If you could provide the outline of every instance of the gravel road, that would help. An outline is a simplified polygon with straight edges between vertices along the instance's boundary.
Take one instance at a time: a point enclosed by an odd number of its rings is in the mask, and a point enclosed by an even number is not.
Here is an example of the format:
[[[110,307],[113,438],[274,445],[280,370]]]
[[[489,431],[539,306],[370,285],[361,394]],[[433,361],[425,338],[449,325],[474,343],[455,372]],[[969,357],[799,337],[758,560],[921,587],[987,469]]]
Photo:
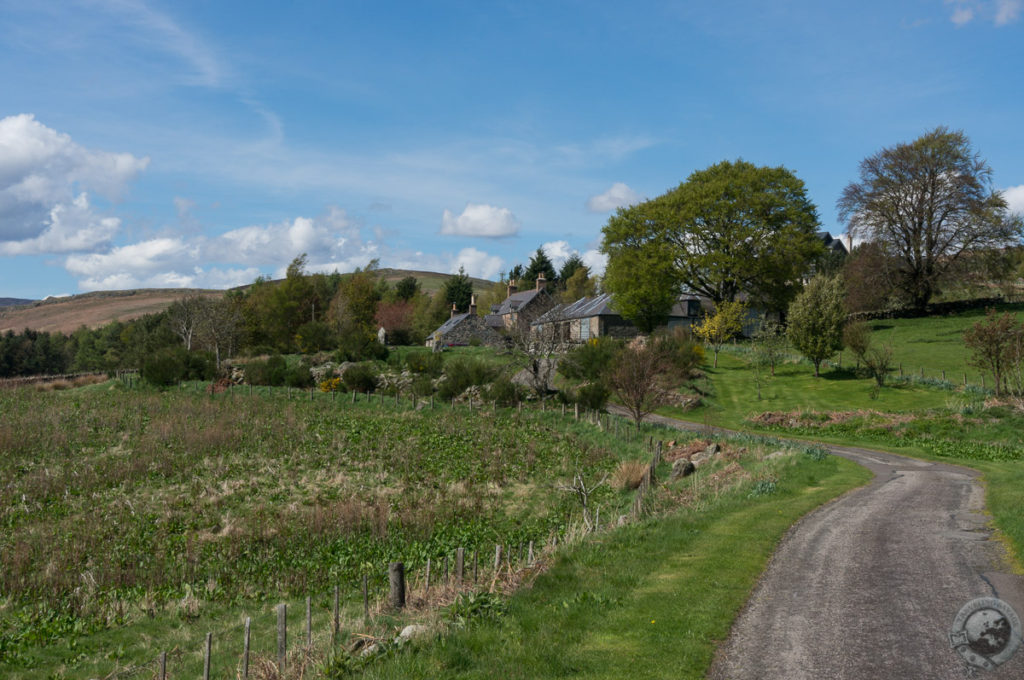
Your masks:
[[[868,467],[876,475],[871,483],[811,512],[787,533],[715,660],[709,675],[713,680],[770,680],[899,678],[937,680],[970,678],[1024,679],[1024,644],[1013,658],[991,671],[972,668],[950,647],[949,632],[960,607],[976,597],[997,597],[1010,604],[1019,616],[1024,618],[1024,578],[1011,574],[1002,545],[992,539],[984,511],[984,491],[973,470],[856,448],[829,446],[832,452]],[[686,427],[690,424],[652,417],[667,424]]]

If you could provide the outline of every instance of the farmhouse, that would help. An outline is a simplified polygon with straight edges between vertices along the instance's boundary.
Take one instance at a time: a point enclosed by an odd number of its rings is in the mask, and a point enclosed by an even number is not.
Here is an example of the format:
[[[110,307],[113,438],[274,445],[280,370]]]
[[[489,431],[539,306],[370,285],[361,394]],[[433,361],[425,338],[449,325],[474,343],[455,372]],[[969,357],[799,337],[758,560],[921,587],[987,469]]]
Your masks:
[[[474,340],[485,345],[496,345],[502,341],[501,335],[495,330],[489,327],[477,313],[476,298],[472,295],[468,313],[458,314],[453,303],[451,315],[448,320],[428,336],[425,344],[436,351],[446,346],[463,346],[472,344]]]
[[[531,324],[535,332],[554,331],[563,342],[582,343],[597,337],[632,338],[639,333],[637,327],[616,312],[611,293],[606,293],[593,297],[584,297],[574,302],[555,306]],[[670,311],[667,326],[671,328],[678,326],[689,326],[699,321],[703,314],[705,302],[700,297],[689,295],[679,299]]]
[[[546,280],[542,273],[537,279],[535,289],[519,292],[517,288],[515,281],[509,281],[507,298],[499,305],[491,306],[491,313],[485,317],[485,323],[491,328],[497,331],[510,331],[519,323],[529,323],[541,316],[555,305],[555,301],[546,289]]]

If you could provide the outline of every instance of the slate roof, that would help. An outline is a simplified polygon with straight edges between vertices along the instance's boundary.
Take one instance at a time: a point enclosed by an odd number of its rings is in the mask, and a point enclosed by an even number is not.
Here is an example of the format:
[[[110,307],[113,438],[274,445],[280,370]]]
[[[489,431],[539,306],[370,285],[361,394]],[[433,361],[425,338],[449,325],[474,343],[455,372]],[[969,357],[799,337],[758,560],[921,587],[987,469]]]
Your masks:
[[[620,314],[612,308],[613,301],[611,293],[605,293],[594,297],[584,297],[572,303],[562,304],[556,306],[534,321],[532,325],[538,325],[551,322],[576,319],[591,318],[597,316],[616,316]],[[689,316],[686,304],[687,300],[698,300],[698,296],[684,296],[674,304],[669,314],[669,318],[685,318]]]
[[[502,316],[515,312],[529,303],[543,291],[531,288],[530,290],[514,293],[506,298],[498,307],[496,314]]]
[[[440,326],[430,335],[439,334],[444,335],[456,327],[461,322],[469,316],[469,313],[460,313],[462,314],[457,314],[451,317]]]
[[[821,231],[816,233],[816,235],[826,247],[837,252],[846,253],[848,252],[846,246],[840,238],[833,237],[829,231]]]

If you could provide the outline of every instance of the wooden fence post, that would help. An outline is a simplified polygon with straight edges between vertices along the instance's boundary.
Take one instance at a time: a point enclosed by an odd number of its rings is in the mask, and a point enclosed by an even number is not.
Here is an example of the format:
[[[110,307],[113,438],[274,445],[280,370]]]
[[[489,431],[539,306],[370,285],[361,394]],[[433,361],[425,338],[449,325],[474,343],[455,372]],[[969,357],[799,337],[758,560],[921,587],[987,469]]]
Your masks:
[[[338,638],[340,633],[340,623],[339,619],[340,611],[340,587],[335,584],[334,591],[333,615],[332,643],[336,644]]]
[[[474,583],[478,581],[478,550],[475,549],[473,555],[473,577]]]
[[[577,403],[575,404],[574,405],[574,420],[578,421],[579,419],[579,404]]]
[[[426,563],[425,584],[425,592],[429,592],[431,579],[431,559],[429,556]]]
[[[370,617],[369,609],[368,586],[368,575],[364,573],[362,581],[362,590],[364,614],[364,622],[368,622]]]
[[[204,680],[210,680],[211,651],[212,643],[212,633],[208,632],[205,639],[204,660],[204,669],[203,676]]]
[[[243,657],[242,664],[242,680],[248,680],[251,631],[251,617],[246,617],[244,628]]]
[[[389,605],[395,609],[402,609],[405,605],[405,579],[404,564],[401,562],[391,562],[389,565]]]
[[[942,380],[945,381],[946,381],[946,373],[945,369],[942,369],[941,374]]]
[[[464,578],[464,566],[465,550],[462,546],[456,549],[456,580],[461,585]]]
[[[528,555],[528,564],[532,566],[535,560],[534,546],[534,542],[532,539],[529,543],[527,557]]]
[[[311,596],[306,596],[306,645],[309,649],[312,645],[311,601]]]
[[[444,583],[447,587],[449,580],[449,560],[448,555],[444,555],[443,560],[443,565]]]
[[[963,377],[963,383],[964,387],[967,387],[968,383],[967,378],[967,374],[968,373],[964,372]]]
[[[502,547],[500,543],[495,546],[494,570],[496,576],[500,567],[502,553]]]
[[[167,652],[163,651],[160,655],[159,662],[159,680],[166,680]]]
[[[287,632],[287,604],[282,603],[278,605],[277,612],[277,645],[278,671],[280,676],[284,676],[286,668]]]

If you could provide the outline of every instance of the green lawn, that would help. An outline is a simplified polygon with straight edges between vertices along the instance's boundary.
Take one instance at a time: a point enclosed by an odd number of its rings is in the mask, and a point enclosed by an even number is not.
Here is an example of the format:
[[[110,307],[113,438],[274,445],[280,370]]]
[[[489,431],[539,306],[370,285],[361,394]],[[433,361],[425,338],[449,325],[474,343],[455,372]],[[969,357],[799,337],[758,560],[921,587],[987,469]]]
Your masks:
[[[823,369],[820,379],[813,376],[813,368],[807,363],[787,363],[777,367],[775,378],[767,377],[761,389],[761,400],[744,356],[722,351],[717,370],[709,364],[702,367],[708,377],[707,383],[700,381],[699,386],[711,385],[708,405],[686,412],[670,407],[659,410],[661,414],[733,429],[741,429],[747,417],[766,411],[815,410],[819,411],[864,409],[891,412],[901,412],[945,406],[954,393],[923,386],[903,385],[884,388],[876,399],[871,398],[873,380],[854,377],[851,372]]]
[[[970,384],[980,385],[981,376],[978,370],[968,365],[969,353],[963,344],[963,333],[972,325],[985,317],[985,310],[973,310],[952,316],[883,320],[869,322],[873,330],[873,339],[883,344],[891,344],[897,364],[902,363],[904,371],[909,374],[919,375],[920,369],[924,368],[926,378],[941,378],[941,372],[945,369],[947,379],[958,384],[962,383],[965,371]],[[1024,303],[999,305],[998,312],[1009,311],[1014,313],[1018,319],[1024,319]]]

